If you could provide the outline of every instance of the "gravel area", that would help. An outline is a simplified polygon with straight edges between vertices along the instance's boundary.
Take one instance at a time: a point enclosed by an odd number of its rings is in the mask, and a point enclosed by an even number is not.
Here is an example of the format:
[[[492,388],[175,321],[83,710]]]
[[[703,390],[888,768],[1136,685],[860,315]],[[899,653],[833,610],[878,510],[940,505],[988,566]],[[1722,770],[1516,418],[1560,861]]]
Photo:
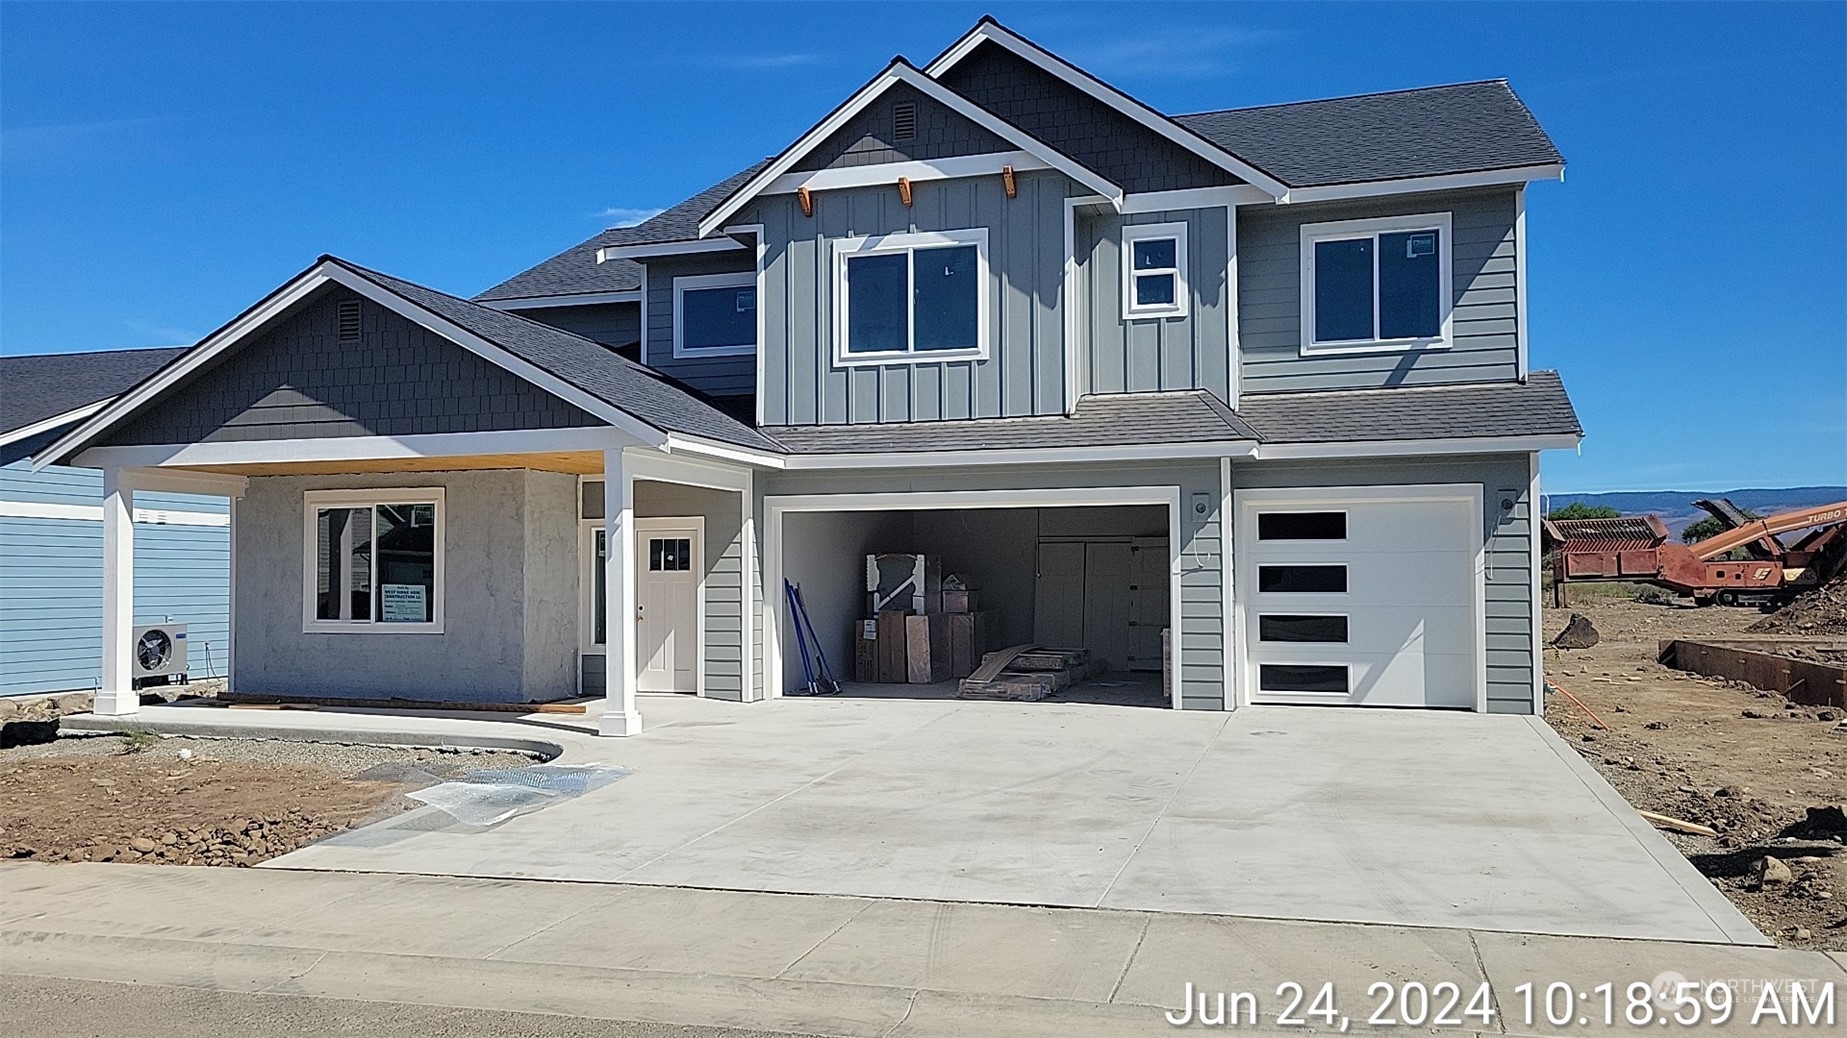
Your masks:
[[[543,756],[524,752],[475,748],[417,748],[287,740],[174,736],[131,737],[119,735],[64,735],[55,741],[0,750],[0,763],[61,757],[110,757],[124,754],[133,742],[142,744],[141,754],[179,759],[183,749],[197,759],[322,768],[357,778],[370,768],[403,773],[418,769],[437,779],[456,778],[470,771],[525,767],[543,761]],[[364,775],[367,780],[386,776]]]

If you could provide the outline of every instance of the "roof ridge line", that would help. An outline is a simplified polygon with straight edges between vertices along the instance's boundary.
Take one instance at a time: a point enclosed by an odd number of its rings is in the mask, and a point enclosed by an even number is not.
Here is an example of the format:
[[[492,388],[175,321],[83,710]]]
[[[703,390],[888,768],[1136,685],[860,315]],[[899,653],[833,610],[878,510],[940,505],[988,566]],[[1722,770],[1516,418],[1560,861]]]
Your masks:
[[[1449,89],[1498,83],[1507,85],[1512,90],[1508,77],[1497,77],[1484,79],[1373,91],[1292,101],[1172,114],[1170,118],[1177,119],[1237,112],[1246,112],[1385,96]]]

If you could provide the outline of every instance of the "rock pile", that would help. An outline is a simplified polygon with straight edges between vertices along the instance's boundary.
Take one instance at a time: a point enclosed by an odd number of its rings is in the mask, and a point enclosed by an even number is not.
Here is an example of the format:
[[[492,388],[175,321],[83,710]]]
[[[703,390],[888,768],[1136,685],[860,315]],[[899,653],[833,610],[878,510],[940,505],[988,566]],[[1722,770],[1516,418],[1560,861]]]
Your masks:
[[[1843,575],[1823,586],[1806,592],[1776,612],[1751,626],[1748,630],[1788,635],[1822,635],[1847,634],[1847,575]]]
[[[238,819],[224,825],[209,825],[198,828],[155,831],[133,835],[113,834],[98,836],[71,850],[41,856],[31,848],[14,848],[12,856],[47,861],[84,861],[129,862],[237,867],[253,865],[291,851],[344,828],[341,824],[320,821],[300,810],[265,817]]]

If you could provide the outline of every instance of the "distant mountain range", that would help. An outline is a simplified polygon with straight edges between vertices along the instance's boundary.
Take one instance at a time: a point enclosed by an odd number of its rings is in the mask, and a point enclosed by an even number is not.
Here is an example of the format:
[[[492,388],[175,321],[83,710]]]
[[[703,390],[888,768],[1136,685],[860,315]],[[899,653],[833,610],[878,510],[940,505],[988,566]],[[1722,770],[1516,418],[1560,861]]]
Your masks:
[[[1765,515],[1792,509],[1847,500],[1847,486],[1813,486],[1788,488],[1748,488],[1718,491],[1619,492],[1584,494],[1547,494],[1545,504],[1548,510],[1555,510],[1574,502],[1612,507],[1627,515],[1658,514],[1676,537],[1687,525],[1709,514],[1693,505],[1694,500],[1726,498],[1741,508],[1759,515]]]

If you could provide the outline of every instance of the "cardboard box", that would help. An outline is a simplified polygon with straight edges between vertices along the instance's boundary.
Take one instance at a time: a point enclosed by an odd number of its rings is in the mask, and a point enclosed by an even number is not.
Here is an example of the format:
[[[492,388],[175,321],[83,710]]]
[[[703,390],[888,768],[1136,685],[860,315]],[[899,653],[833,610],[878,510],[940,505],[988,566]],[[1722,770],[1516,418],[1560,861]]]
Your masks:
[[[978,607],[978,591],[971,589],[951,589],[945,588],[942,593],[943,611],[948,614],[967,614],[975,612]]]
[[[878,625],[876,620],[854,622],[852,639],[854,646],[853,680],[857,682],[878,682]]]
[[[950,656],[951,676],[958,679],[967,677],[978,667],[983,656],[987,652],[989,613],[983,612],[944,613],[950,634]]]
[[[889,610],[905,611],[918,614],[936,613],[942,610],[942,564],[939,556],[887,553],[866,556],[866,587],[871,599],[870,611],[874,614]]]
[[[902,683],[907,681],[905,612],[889,610],[878,614],[876,621],[877,682]]]
[[[950,679],[950,633],[947,615],[909,615],[904,618],[906,641],[907,676],[910,683],[927,684]]]

